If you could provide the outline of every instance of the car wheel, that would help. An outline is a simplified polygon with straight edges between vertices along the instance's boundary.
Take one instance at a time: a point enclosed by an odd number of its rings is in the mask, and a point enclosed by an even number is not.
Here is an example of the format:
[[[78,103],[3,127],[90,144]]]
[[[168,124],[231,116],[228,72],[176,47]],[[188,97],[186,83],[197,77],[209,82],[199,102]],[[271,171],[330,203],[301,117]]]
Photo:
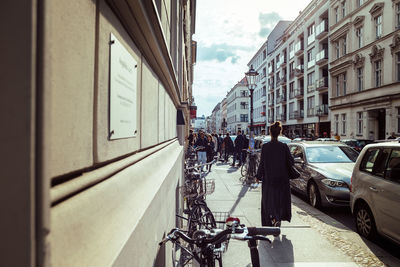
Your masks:
[[[355,210],[354,215],[357,231],[360,235],[370,240],[371,240],[375,239],[376,235],[376,227],[373,215],[368,205],[362,203],[358,205],[357,206]]]
[[[319,190],[315,182],[310,182],[309,186],[308,187],[308,198],[310,205],[316,208],[318,208],[321,206],[321,202]]]

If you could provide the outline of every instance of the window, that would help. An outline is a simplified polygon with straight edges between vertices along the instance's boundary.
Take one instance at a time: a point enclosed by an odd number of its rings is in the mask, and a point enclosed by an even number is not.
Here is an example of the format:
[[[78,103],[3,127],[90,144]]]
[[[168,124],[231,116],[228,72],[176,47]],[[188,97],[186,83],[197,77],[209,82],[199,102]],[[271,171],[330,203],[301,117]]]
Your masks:
[[[346,73],[343,73],[342,76],[343,90],[343,95],[346,95],[347,86]]]
[[[346,15],[346,1],[343,1],[342,4],[342,17],[343,19]]]
[[[335,134],[336,136],[339,132],[339,115],[337,115],[339,114],[335,115]]]
[[[337,76],[335,77],[336,89],[336,96],[340,96],[340,83],[339,76]]]
[[[342,44],[342,56],[346,55],[346,50],[347,52],[346,45],[346,37],[344,37],[341,42]]]
[[[357,133],[358,135],[362,135],[363,129],[363,113],[361,112],[357,112]]]
[[[313,96],[307,98],[307,115],[308,117],[316,115],[314,113],[315,101],[315,97]]]
[[[266,58],[266,50],[263,50],[263,60],[267,59]]]
[[[339,42],[335,42],[334,45],[335,45],[335,49],[336,53],[335,54],[337,60],[340,56],[340,51]]]
[[[307,86],[308,92],[312,92],[314,90],[315,76],[315,72],[312,72],[307,75]]]
[[[313,60],[314,58],[314,48],[310,49],[307,53],[307,59],[308,61],[306,62],[309,62]]]
[[[337,23],[339,20],[338,14],[339,16],[338,12],[338,8],[337,6],[334,10],[335,16],[335,22]]]
[[[243,122],[248,122],[248,114],[240,114],[240,121]]]
[[[374,64],[375,72],[374,79],[375,77],[375,87],[378,87],[382,85],[382,61],[380,60],[376,60]]]
[[[358,48],[361,48],[363,45],[363,27],[360,27],[356,29],[356,33],[357,41]]]
[[[397,3],[395,7],[396,16],[395,14],[396,22],[395,20],[396,29],[399,29],[400,27],[400,3]]]
[[[241,97],[247,97],[248,96],[247,91],[243,90],[242,92],[241,90]]]
[[[363,89],[363,83],[364,85],[363,78],[363,69],[364,68],[360,67],[358,68],[357,69],[357,87],[358,91],[362,91]]]
[[[382,37],[382,15],[378,15],[380,16],[375,17],[374,21],[375,25],[375,29],[376,39],[378,39]]]
[[[392,181],[399,183],[400,181],[400,150],[395,148],[395,149],[392,150],[390,157],[388,161],[386,170],[385,171],[385,178]]]
[[[365,0],[357,0],[358,7],[361,7],[363,5],[364,1]]]
[[[241,102],[240,104],[240,108],[243,109],[248,109],[248,103],[246,102]]]
[[[396,77],[397,75],[396,79],[399,83],[400,81],[400,52],[397,52],[396,55]]]
[[[342,124],[342,134],[345,135],[346,133],[346,114],[341,114]]]
[[[314,24],[313,24],[309,27],[308,28],[308,36],[309,36],[313,35],[314,31]]]
[[[262,91],[262,96],[266,96],[266,86],[263,86]]]
[[[397,110],[397,133],[400,133],[400,107],[398,107]]]

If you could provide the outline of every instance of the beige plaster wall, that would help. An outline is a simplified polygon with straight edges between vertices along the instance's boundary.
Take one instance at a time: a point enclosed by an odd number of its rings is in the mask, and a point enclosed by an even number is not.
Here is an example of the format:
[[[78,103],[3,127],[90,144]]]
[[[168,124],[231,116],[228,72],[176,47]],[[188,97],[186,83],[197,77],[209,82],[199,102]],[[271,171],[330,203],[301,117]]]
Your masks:
[[[107,4],[104,0],[100,1],[98,49],[97,58],[98,56],[98,65],[96,70],[98,75],[97,85],[94,89],[95,101],[95,106],[94,113],[95,117],[94,124],[94,158],[95,162],[103,162],[131,152],[140,149],[140,143],[141,133],[140,129],[141,121],[140,111],[141,107],[141,76],[140,74],[142,69],[140,52],[137,48],[132,40]],[[137,137],[120,139],[110,141],[108,138],[109,130],[109,74],[110,68],[109,64],[110,60],[110,34],[112,33],[119,40],[138,63],[137,91],[137,100],[136,117],[138,129]]]
[[[169,230],[175,226],[176,186],[181,174],[183,151],[177,140],[176,141],[170,145],[111,177],[105,181],[53,207],[51,217],[52,228],[50,238],[52,246],[51,255],[51,262],[52,266],[145,266],[150,266],[154,261],[158,251],[158,243]],[[153,168],[155,162],[157,162],[157,168]],[[170,260],[170,253],[165,256]]]
[[[81,0],[72,0],[70,1],[46,1],[44,39],[44,62],[43,115],[43,145],[42,149],[44,161],[43,171],[45,179],[93,165],[93,103],[95,40],[95,15],[96,7],[93,1]]]

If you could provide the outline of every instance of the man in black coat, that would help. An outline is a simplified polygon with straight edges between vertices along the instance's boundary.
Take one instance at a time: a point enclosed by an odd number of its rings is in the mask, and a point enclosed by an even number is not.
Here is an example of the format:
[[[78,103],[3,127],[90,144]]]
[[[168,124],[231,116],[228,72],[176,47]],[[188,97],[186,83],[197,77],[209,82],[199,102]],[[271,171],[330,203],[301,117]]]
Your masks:
[[[232,166],[234,167],[236,158],[238,158],[239,162],[238,166],[240,166],[242,163],[242,150],[244,147],[246,142],[244,137],[241,133],[241,130],[238,130],[236,139],[235,140],[234,154]]]
[[[229,133],[227,133],[226,136],[223,141],[223,144],[225,152],[225,160],[227,163],[229,155],[233,152],[233,145],[234,147],[232,139],[230,137]]]

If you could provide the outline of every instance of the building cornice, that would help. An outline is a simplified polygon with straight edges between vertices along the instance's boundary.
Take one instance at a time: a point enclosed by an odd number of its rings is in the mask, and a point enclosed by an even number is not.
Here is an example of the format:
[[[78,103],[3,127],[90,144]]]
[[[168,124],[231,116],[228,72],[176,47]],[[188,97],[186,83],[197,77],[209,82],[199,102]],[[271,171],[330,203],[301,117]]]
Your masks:
[[[352,22],[347,22],[347,23],[343,25],[343,26],[339,28],[335,31],[330,34],[329,37],[331,42],[335,42],[336,41],[344,35],[348,33],[350,29],[351,23]]]

